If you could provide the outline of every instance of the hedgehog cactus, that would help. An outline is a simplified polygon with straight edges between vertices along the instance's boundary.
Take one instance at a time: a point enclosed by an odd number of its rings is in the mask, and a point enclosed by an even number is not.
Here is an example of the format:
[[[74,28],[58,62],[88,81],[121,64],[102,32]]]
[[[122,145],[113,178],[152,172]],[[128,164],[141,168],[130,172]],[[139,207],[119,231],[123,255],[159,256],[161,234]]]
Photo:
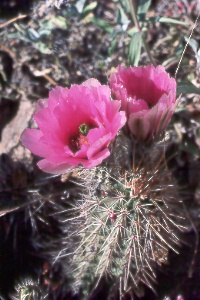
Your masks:
[[[38,284],[38,282],[35,282],[31,279],[27,279],[23,281],[16,287],[16,290],[15,295],[10,299],[15,300],[36,300],[34,299],[43,300],[42,293]]]
[[[81,286],[88,289],[95,277],[97,283],[104,275],[108,275],[114,282],[119,280],[121,293],[131,290],[139,291],[142,283],[154,290],[154,283],[156,282],[155,265],[166,262],[169,248],[177,252],[179,241],[179,234],[184,228],[184,220],[181,202],[178,198],[176,188],[172,181],[164,159],[162,148],[158,152],[158,145],[149,146],[148,151],[140,144],[136,144],[134,155],[138,163],[133,160],[133,168],[130,164],[128,170],[122,168],[122,162],[128,163],[130,154],[127,150],[135,147],[125,147],[124,152],[119,154],[118,148],[121,144],[120,140],[113,151],[113,155],[106,166],[100,166],[89,171],[84,169],[78,173],[83,180],[86,190],[82,203],[78,208],[77,229],[73,235],[80,237],[80,242],[74,253],[73,260],[73,271],[77,287]],[[117,159],[119,163],[118,168],[113,163]]]
[[[153,289],[156,278],[154,265],[166,262],[169,248],[177,252],[180,231],[184,228],[184,217],[177,191],[166,165],[163,143],[158,144],[157,142],[169,122],[178,102],[176,98],[176,81],[167,74],[162,66],[132,67],[125,69],[120,65],[110,79],[110,87],[100,84],[94,77],[79,85],[73,85],[70,89],[57,87],[49,93],[49,99],[41,99],[38,103],[38,110],[33,117],[40,129],[26,129],[21,137],[22,144],[35,154],[43,158],[38,164],[39,168],[48,173],[57,174],[64,174],[69,171],[73,173],[75,168],[84,188],[81,199],[76,207],[68,211],[72,216],[67,221],[71,222],[65,231],[69,234],[67,241],[71,252],[73,243],[78,244],[72,255],[72,266],[77,288],[81,287],[90,290],[95,278],[99,281],[106,274],[115,281],[119,281],[121,294],[132,289],[139,290],[142,282]]]

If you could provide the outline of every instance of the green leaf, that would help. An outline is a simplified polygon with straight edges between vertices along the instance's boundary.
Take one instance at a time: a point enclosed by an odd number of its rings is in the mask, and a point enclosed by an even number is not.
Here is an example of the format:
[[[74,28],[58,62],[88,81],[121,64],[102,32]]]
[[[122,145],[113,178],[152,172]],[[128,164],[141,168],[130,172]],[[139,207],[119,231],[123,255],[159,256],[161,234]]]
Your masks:
[[[124,7],[127,13],[130,13],[130,7],[129,0],[119,0],[120,4],[121,2],[122,7]]]
[[[40,41],[36,43],[32,43],[33,46],[42,53],[45,54],[51,54],[52,52],[47,46],[46,44]]]
[[[177,85],[177,95],[184,94],[182,95],[190,94],[194,94],[192,93],[200,95],[200,88],[198,88],[195,86],[190,82],[178,82]]]
[[[142,32],[134,32],[132,36],[129,49],[129,54],[128,58],[129,64],[134,66],[138,66],[139,59],[141,54],[142,38]]]
[[[138,32],[137,28],[135,27],[132,28],[127,31],[127,33],[129,37],[133,37],[131,36],[136,32]]]
[[[90,21],[94,24],[100,27],[106,31],[106,32],[111,33],[112,33],[113,29],[113,27],[107,22],[97,18],[91,18],[91,19]]]
[[[28,28],[26,32],[25,31],[25,36],[26,36],[32,41],[34,41],[39,40],[40,36],[40,35],[36,30],[32,28]]]
[[[118,41],[116,38],[112,40],[111,45],[108,50],[108,53],[109,55],[113,54],[117,46],[118,42]]]
[[[91,3],[84,8],[82,12],[83,17],[87,16],[87,15],[95,9],[97,5],[97,1],[95,1]]]
[[[50,31],[55,28],[61,28],[66,29],[67,27],[67,22],[65,18],[61,16],[56,16],[58,17],[53,17],[50,19],[46,20],[42,23],[42,27],[40,28],[40,32],[44,30],[48,30]]]
[[[187,44],[188,42],[189,45],[193,50],[196,55],[197,53],[199,48],[198,43],[195,39],[186,37],[185,35],[184,38]]]
[[[124,11],[122,7],[121,6],[120,4],[118,7],[118,9],[117,24],[121,25],[123,31],[126,31],[127,28],[129,23],[130,23],[130,21]]]
[[[162,65],[165,67],[169,64],[173,62],[177,62],[177,57],[175,56],[173,56],[169,58],[164,61],[163,61]]]
[[[65,18],[61,16],[55,16],[57,17],[53,17],[51,20],[52,26],[54,28],[59,28],[57,27],[65,29],[67,28],[67,22]]]
[[[177,20],[172,18],[164,17],[156,17],[155,20],[156,22],[167,23],[175,24],[180,25],[187,26],[191,25],[189,23]]]
[[[137,14],[140,15],[140,19],[142,16],[143,21],[144,19],[146,14],[150,6],[151,2],[151,0],[140,0],[139,3]]]

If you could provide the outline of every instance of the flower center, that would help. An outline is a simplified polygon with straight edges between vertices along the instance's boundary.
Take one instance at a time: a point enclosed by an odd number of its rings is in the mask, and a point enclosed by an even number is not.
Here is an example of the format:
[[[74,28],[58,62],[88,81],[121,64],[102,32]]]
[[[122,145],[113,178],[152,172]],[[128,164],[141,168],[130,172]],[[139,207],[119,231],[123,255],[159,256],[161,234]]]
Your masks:
[[[87,136],[87,134],[89,131],[89,126],[88,128],[87,124],[84,123],[79,126],[79,130],[80,134],[84,135],[82,136]]]
[[[70,139],[69,143],[69,147],[71,151],[75,153],[80,150],[83,144],[87,145],[91,145],[90,144],[88,140],[87,135],[90,129],[88,125],[85,123],[84,123],[79,126],[79,132],[74,136]]]

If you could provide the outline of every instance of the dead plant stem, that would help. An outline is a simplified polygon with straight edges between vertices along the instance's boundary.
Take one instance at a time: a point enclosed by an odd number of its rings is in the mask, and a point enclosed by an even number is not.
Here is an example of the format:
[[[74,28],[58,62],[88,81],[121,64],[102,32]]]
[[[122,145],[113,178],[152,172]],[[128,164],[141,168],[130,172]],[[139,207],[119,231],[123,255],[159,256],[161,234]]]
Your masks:
[[[0,29],[7,26],[12,23],[15,22],[20,19],[26,18],[28,15],[20,15],[12,19],[0,24]]]

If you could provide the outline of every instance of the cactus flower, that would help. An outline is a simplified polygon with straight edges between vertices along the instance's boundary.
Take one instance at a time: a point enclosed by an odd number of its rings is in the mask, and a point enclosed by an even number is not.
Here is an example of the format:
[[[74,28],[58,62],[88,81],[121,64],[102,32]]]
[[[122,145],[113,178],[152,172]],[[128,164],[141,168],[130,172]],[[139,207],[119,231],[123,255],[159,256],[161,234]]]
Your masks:
[[[108,86],[101,85],[96,79],[89,79],[81,85],[73,85],[70,89],[57,87],[50,92],[48,99],[42,99],[38,101],[37,107],[37,111],[34,115],[34,119],[40,129],[26,129],[22,134],[21,138],[22,144],[34,154],[44,158],[38,162],[39,168],[48,173],[57,174],[63,174],[70,168],[80,165],[86,168],[91,168],[96,166],[109,156],[110,153],[108,147],[109,143],[116,135],[121,127],[125,124],[126,120],[125,113],[120,111],[120,105],[119,101],[111,101],[111,92]]]
[[[163,132],[169,122],[178,102],[176,99],[176,83],[175,79],[171,78],[162,66],[155,67],[151,65],[144,67],[133,67],[125,68],[119,65],[116,72],[111,75],[110,80],[110,86],[115,99],[121,100],[121,109],[126,112],[128,127],[133,136],[139,140],[144,141],[148,141]]]

